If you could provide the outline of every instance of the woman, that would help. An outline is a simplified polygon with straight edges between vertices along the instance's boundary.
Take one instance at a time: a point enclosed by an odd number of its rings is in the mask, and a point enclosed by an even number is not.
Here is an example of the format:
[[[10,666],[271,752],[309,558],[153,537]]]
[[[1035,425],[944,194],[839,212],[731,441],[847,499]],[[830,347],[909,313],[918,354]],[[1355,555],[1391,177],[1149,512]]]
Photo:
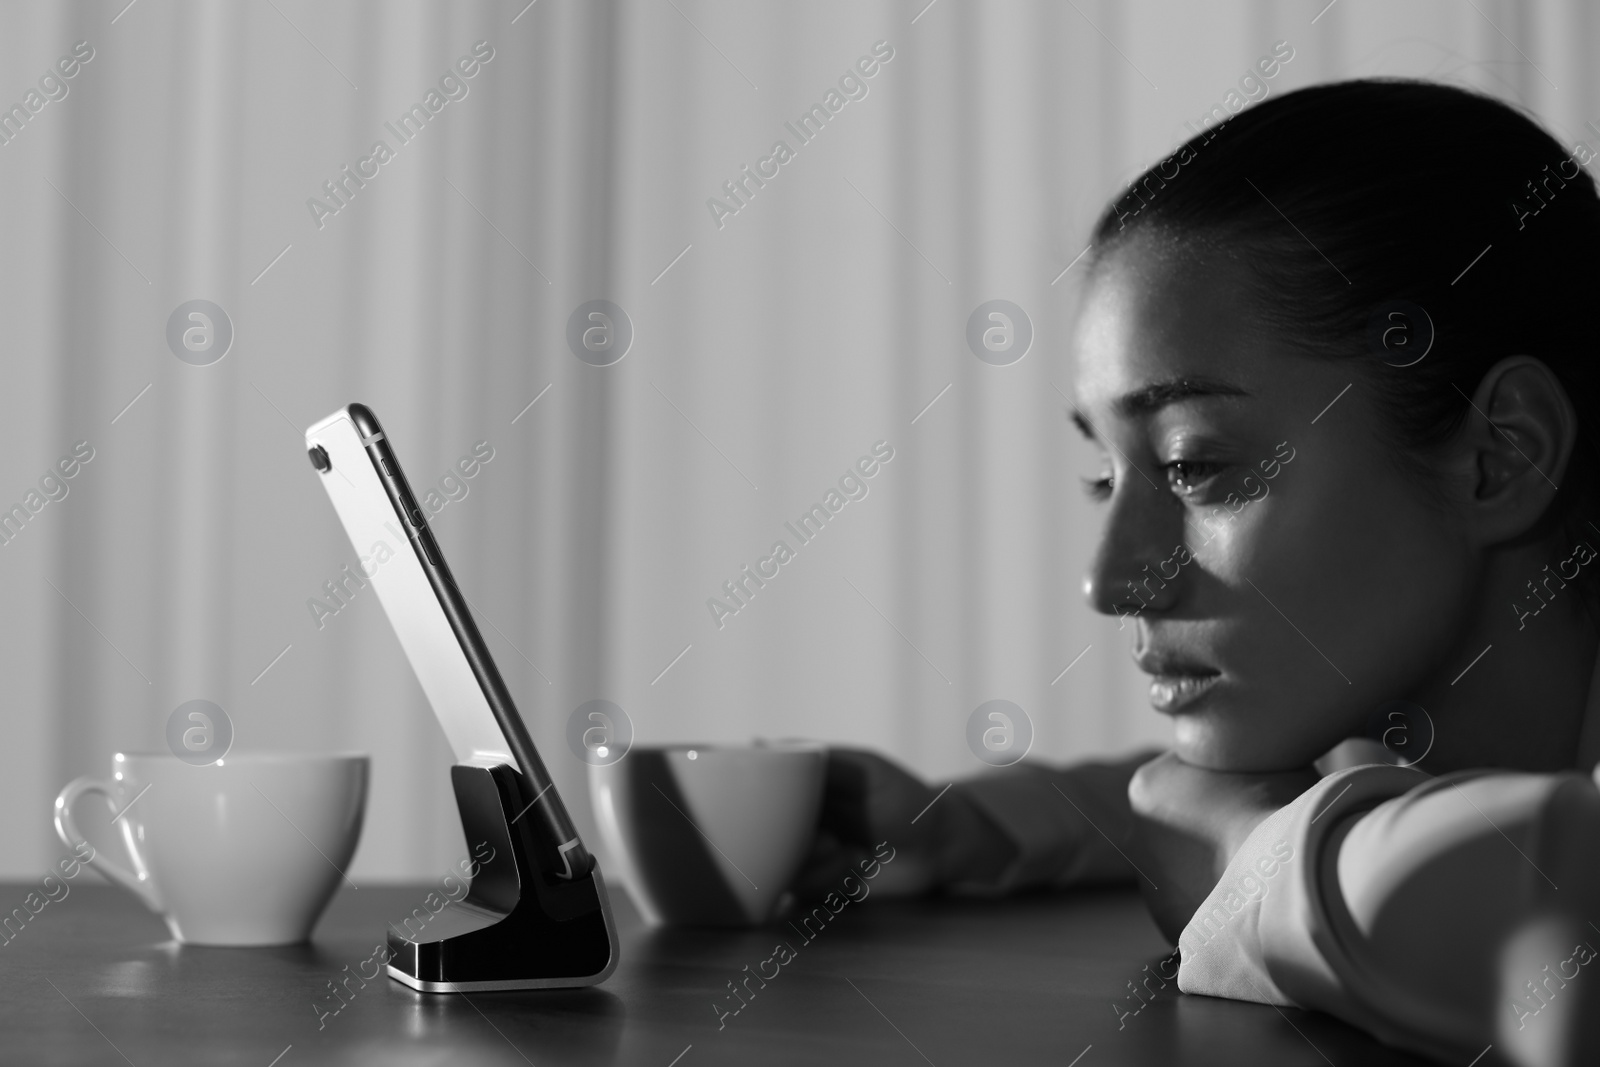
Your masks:
[[[1457,1063],[1600,1063],[1600,849],[1600,793],[1588,775],[1600,758],[1596,552],[1600,542],[1600,338],[1600,207],[1585,145],[1568,151],[1512,107],[1460,89],[1412,81],[1357,81],[1287,93],[1200,134],[1140,178],[1100,218],[1076,339],[1076,424],[1104,453],[1104,474],[1089,487],[1104,509],[1104,531],[1084,584],[1092,608],[1121,619],[1157,710],[1174,719],[1174,749],[1154,759],[1052,770],[1032,765],[955,785],[915,827],[909,821],[937,792],[869,753],[835,757],[816,867],[879,839],[897,842],[900,891],[994,892],[1136,878],[1158,924],[1180,947],[1183,991],[1326,1010],[1392,1044]],[[1401,728],[1408,758],[1333,770],[1342,741]]]

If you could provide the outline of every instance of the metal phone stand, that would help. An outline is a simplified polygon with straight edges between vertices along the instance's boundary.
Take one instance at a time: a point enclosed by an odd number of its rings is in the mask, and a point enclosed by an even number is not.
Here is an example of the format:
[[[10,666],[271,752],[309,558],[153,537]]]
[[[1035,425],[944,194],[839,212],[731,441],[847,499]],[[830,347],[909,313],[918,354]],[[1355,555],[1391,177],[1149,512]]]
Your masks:
[[[416,937],[406,937],[392,926],[388,934],[388,976],[418,991],[434,993],[469,992],[586,986],[602,982],[615,968],[619,950],[608,898],[596,863],[581,874],[542,869],[536,857],[552,853],[536,841],[535,819],[523,818],[539,797],[530,794],[523,774],[505,763],[491,768],[457,765],[450,770],[461,821],[470,848],[486,841],[494,853],[481,865],[465,897],[432,916]]]

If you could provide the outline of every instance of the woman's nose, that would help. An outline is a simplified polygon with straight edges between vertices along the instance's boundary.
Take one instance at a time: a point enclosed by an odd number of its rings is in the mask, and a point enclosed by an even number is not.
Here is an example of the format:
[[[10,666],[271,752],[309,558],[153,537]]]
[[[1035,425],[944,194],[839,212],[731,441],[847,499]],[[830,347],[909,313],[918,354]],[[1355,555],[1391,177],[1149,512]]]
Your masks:
[[[1148,611],[1168,611],[1177,600],[1180,546],[1165,528],[1174,525],[1181,541],[1181,526],[1162,513],[1158,501],[1138,499],[1143,495],[1131,487],[1113,498],[1100,541],[1084,578],[1084,595],[1090,608],[1099,613],[1123,617]]]

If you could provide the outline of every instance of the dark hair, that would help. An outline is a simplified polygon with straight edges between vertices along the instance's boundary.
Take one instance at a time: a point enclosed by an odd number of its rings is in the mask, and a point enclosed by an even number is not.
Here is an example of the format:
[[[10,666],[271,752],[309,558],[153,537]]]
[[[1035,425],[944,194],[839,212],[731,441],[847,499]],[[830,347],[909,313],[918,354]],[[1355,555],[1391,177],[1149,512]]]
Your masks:
[[[1145,232],[1178,245],[1244,260],[1264,283],[1255,295],[1263,315],[1297,345],[1318,356],[1365,359],[1371,371],[1361,379],[1387,411],[1402,454],[1414,455],[1453,432],[1471,409],[1466,399],[1497,360],[1525,353],[1545,362],[1566,389],[1579,417],[1579,440],[1543,530],[1561,524],[1571,541],[1595,534],[1586,525],[1600,503],[1600,456],[1594,434],[1600,395],[1600,340],[1594,333],[1600,298],[1600,196],[1584,165],[1595,153],[1583,144],[1568,153],[1531,118],[1503,102],[1467,90],[1421,80],[1351,80],[1302,89],[1266,101],[1194,136],[1170,157],[1145,172],[1102,215],[1092,235],[1095,261],[1133,233]],[[1432,348],[1412,366],[1374,344],[1386,315],[1400,301],[1422,308],[1432,325]],[[1413,321],[1412,344],[1422,344],[1425,324]]]

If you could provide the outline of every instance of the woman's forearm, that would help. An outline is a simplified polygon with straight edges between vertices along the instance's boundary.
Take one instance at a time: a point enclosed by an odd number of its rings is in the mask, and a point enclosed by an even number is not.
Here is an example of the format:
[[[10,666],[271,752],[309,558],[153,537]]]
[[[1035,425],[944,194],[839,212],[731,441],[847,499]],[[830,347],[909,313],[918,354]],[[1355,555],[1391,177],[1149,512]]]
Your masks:
[[[1128,800],[1128,783],[1135,771],[1156,753],[1146,751],[1114,761],[1081,763],[1058,768],[1028,762],[955,783],[941,803],[954,800],[947,815],[942,882],[947,890],[960,893],[990,895],[1044,887],[1061,888],[1074,885],[1126,883],[1137,876],[1128,855],[1134,822]]]

